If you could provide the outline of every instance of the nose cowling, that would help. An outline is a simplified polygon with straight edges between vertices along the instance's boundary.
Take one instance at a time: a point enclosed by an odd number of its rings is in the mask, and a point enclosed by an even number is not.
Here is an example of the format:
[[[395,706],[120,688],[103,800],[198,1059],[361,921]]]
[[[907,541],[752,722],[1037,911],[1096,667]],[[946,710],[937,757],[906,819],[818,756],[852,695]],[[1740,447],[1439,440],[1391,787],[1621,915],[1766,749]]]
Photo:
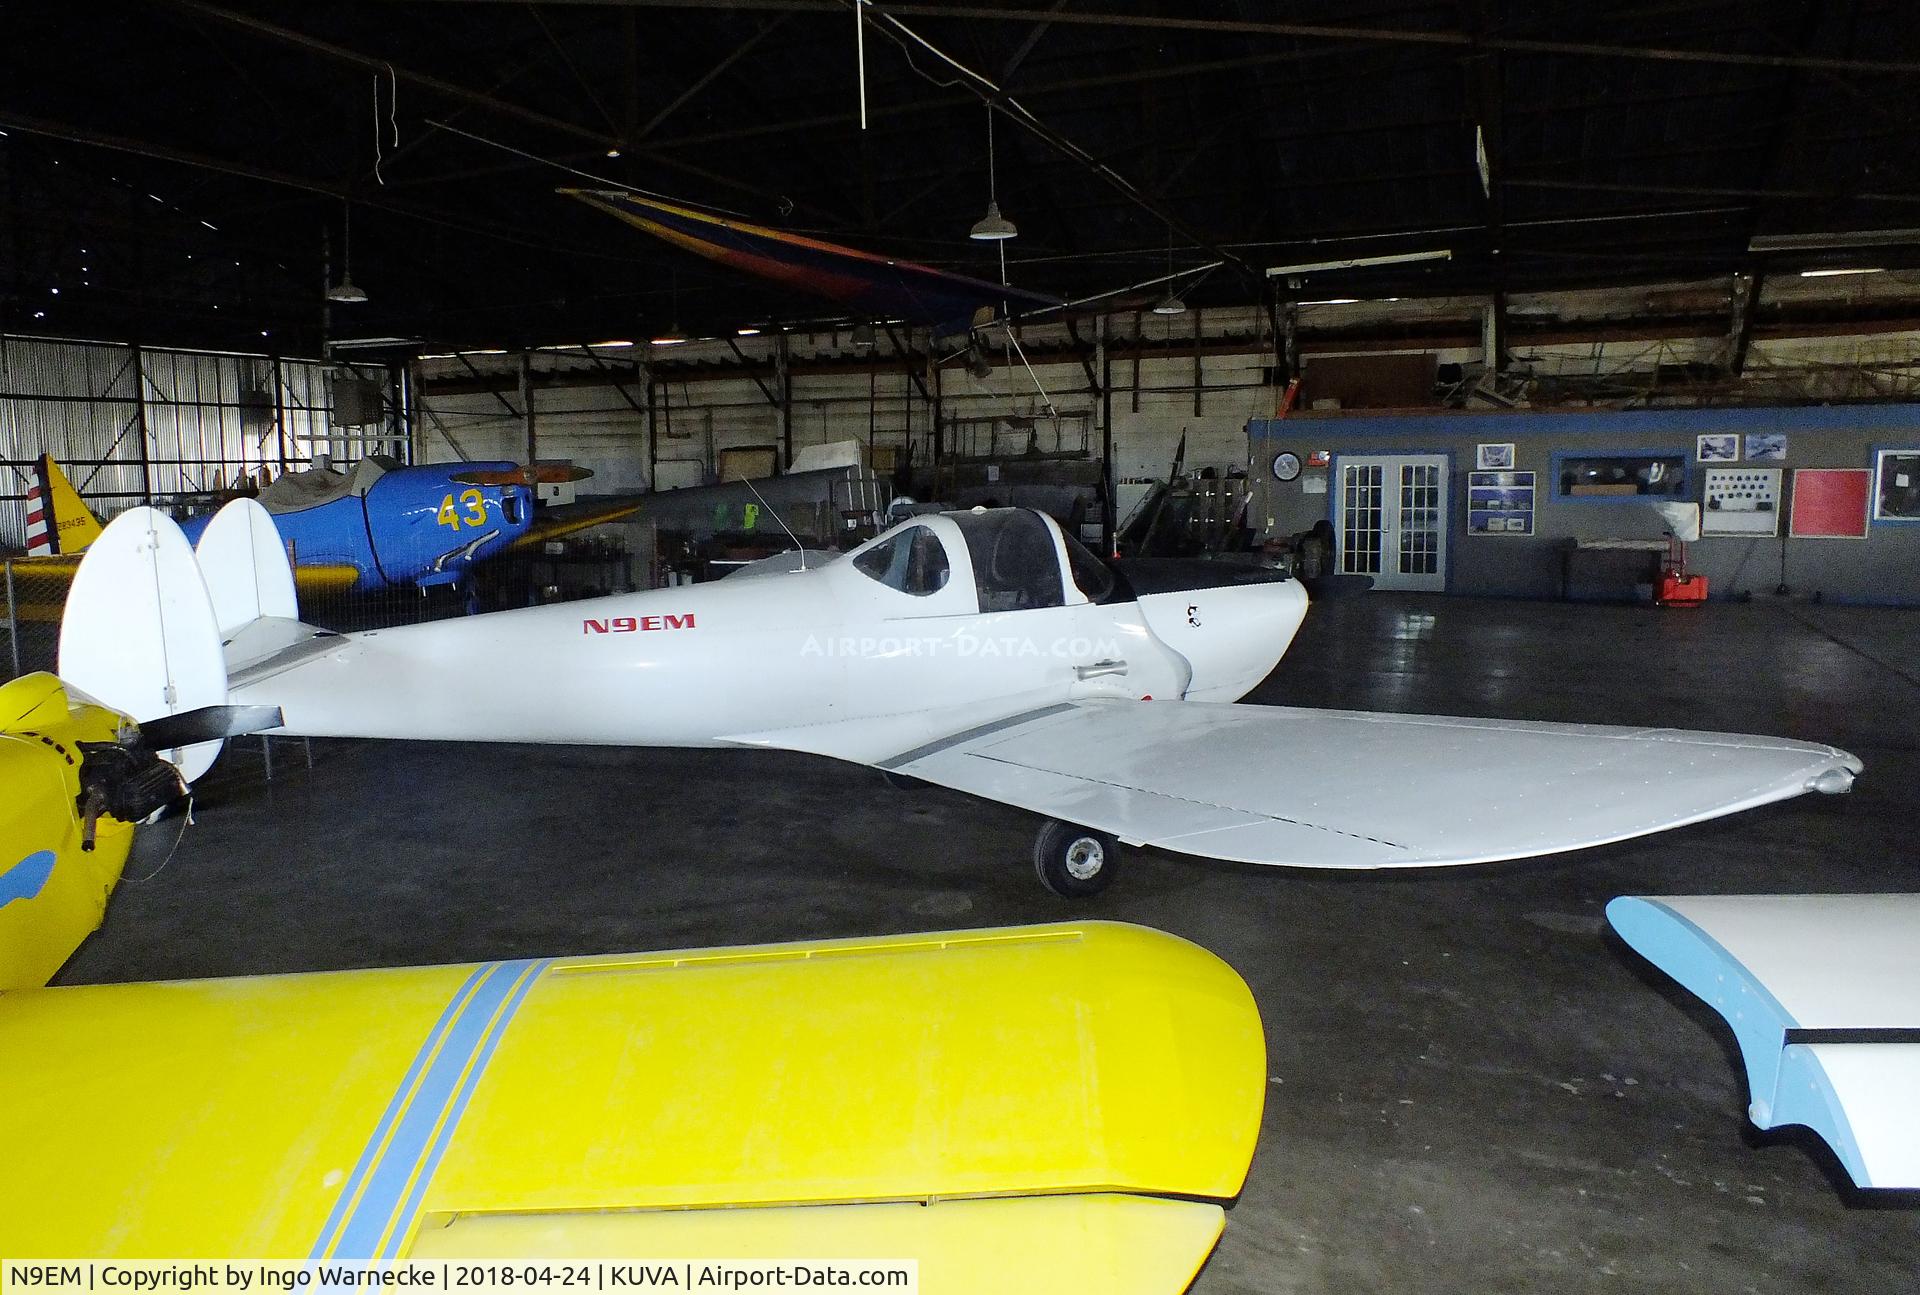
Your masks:
[[[1300,583],[1268,568],[1220,562],[1152,559],[1117,564],[1134,588],[1143,619],[1158,639],[1188,660],[1193,676],[1184,697],[1190,701],[1234,702],[1261,682],[1283,656],[1305,616],[1309,598]]]

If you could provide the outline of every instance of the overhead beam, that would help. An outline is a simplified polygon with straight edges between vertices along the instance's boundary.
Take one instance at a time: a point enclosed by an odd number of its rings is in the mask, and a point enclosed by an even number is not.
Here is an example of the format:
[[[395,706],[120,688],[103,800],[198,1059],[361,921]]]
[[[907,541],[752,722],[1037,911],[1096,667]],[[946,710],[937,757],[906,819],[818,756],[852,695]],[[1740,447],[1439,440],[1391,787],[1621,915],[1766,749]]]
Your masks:
[[[725,341],[729,348],[741,364],[743,370],[752,380],[770,406],[778,410],[780,406],[780,400],[752,368],[752,363],[733,337],[726,337]]]
[[[440,226],[537,249],[623,262],[633,259],[600,251],[571,247],[515,229],[370,192],[357,194],[335,183],[179,149],[57,121],[23,115],[0,108],[0,128],[242,178],[353,203],[366,208],[385,211]]]
[[[981,5],[900,2],[871,5],[870,12],[909,18],[948,18],[1023,24],[1063,24],[1130,29],[1350,41],[1444,49],[1489,49],[1517,53],[1761,68],[1797,68],[1859,74],[1920,75],[1920,61],[1748,53],[1741,51],[1540,39],[1497,35],[1476,37],[1467,31],[1209,18],[1113,12],[1070,12],[1030,8],[1003,8]],[[612,8],[748,11],[845,15],[848,6],[840,0],[544,0],[549,3]],[[521,2],[517,0],[459,0],[461,4]]]
[[[618,134],[619,124],[600,97],[597,91],[541,13],[539,5],[527,2],[526,9],[549,43],[562,64],[608,126]]]
[[[555,131],[596,142],[604,148],[619,146],[620,140],[616,136],[396,64],[384,58],[366,54],[251,15],[236,12],[199,0],[154,0],[165,7],[237,27],[277,42],[374,73],[383,73],[446,98],[473,105]]]
[[[215,21],[226,23],[260,36],[348,65],[388,75],[449,99],[593,143],[602,151],[633,146],[616,134],[563,119],[461,85],[246,14],[234,12],[200,0],[154,0],[158,4]],[[654,162],[715,183],[763,197],[770,196],[752,185],[648,148],[636,151]],[[844,223],[836,213],[822,213]],[[445,123],[438,123],[441,129],[449,129]]]
[[[1840,202],[1860,201],[1911,204],[1920,203],[1920,193],[1848,192],[1836,190],[1773,188],[1739,186],[1697,186],[1633,182],[1614,182],[1574,179],[1535,179],[1510,177],[1504,182],[1511,188],[1669,195],[1691,197]]]
[[[1057,153],[1078,164],[1134,204],[1161,221],[1191,243],[1233,267],[1250,284],[1258,285],[1261,277],[1250,264],[1202,232],[1171,209],[1163,196],[1144,189],[1042,121],[996,82],[958,61],[899,21],[887,8],[864,0],[852,0],[870,10],[878,20],[874,25],[910,52],[915,46],[937,57],[959,74],[960,84],[981,101],[1027,131]]]
[[[639,128],[635,136],[636,142],[647,138],[672,115],[706,89],[709,85],[784,23],[788,15],[781,14],[772,21],[761,26],[759,30],[738,45],[683,92],[658,111]]]

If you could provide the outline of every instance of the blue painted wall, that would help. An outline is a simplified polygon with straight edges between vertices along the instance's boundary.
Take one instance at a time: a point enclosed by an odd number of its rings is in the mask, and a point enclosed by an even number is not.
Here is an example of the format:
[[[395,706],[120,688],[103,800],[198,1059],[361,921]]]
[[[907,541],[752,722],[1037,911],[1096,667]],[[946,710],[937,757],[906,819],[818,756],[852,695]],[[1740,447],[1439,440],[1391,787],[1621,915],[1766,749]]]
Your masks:
[[[1568,453],[1684,449],[1689,463],[1686,500],[1699,501],[1704,472],[1693,460],[1696,436],[1713,433],[1775,433],[1787,436],[1787,459],[1753,466],[1872,468],[1874,448],[1920,447],[1920,403],[1797,408],[1689,409],[1372,416],[1307,414],[1248,423],[1255,519],[1273,536],[1301,531],[1329,513],[1331,495],[1307,494],[1312,468],[1293,483],[1274,482],[1267,466],[1279,451],[1347,453],[1452,452],[1456,466],[1450,484],[1450,590],[1455,593],[1533,597],[1558,597],[1560,546],[1569,538],[1656,538],[1664,532],[1656,512],[1640,500],[1556,500],[1555,461]],[[1715,598],[1746,591],[1769,597],[1783,576],[1797,597],[1818,593],[1827,600],[1920,605],[1920,524],[1876,523],[1865,540],[1786,538],[1787,517],[1781,517],[1781,538],[1707,536],[1689,548],[1689,568],[1708,576]],[[1533,536],[1469,535],[1466,529],[1467,477],[1479,443],[1515,443],[1515,468],[1537,473],[1537,511]],[[1579,559],[1575,596],[1631,597],[1639,557],[1623,554]]]

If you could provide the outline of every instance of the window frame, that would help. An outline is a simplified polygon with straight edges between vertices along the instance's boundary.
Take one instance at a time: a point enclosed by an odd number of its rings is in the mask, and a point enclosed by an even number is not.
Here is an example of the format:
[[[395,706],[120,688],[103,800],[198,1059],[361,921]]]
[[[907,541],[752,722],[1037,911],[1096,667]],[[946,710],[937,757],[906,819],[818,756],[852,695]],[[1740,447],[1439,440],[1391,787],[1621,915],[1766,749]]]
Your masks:
[[[1683,447],[1624,448],[1599,447],[1591,449],[1555,449],[1550,456],[1551,491],[1547,500],[1556,505],[1586,506],[1591,505],[1611,506],[1657,502],[1697,502],[1694,478],[1693,452]],[[1569,460],[1592,460],[1597,459],[1678,459],[1680,490],[1668,494],[1573,495],[1562,491],[1563,465]],[[1537,510],[1541,501],[1537,488],[1535,502]]]
[[[909,598],[924,599],[936,597],[943,593],[953,584],[956,564],[948,545],[935,528],[923,522],[913,522],[883,536],[849,556],[849,562],[864,578],[893,593]],[[881,553],[891,553],[904,544],[907,551],[907,571],[911,571],[913,546],[921,542],[916,532],[923,533],[938,551],[944,576],[938,585],[930,589],[918,590],[892,584],[888,578],[894,560],[890,555],[885,572],[876,574],[863,565],[863,561]]]

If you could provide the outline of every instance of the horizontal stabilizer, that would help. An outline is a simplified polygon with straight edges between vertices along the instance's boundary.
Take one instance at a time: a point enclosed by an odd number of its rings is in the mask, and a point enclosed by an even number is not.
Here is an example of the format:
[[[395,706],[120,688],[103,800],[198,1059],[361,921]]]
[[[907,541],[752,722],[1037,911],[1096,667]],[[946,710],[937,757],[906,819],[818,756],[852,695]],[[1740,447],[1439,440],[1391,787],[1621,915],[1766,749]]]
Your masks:
[[[1763,1130],[1798,1124],[1812,1129],[1831,1147],[1854,1183],[1863,1188],[1920,1188],[1920,894],[1621,897],[1607,905],[1608,920],[1628,945],[1716,1011],[1733,1030],[1747,1073],[1750,1119]]]
[[[1422,867],[1490,862],[1590,847],[1689,824],[1816,790],[1845,791],[1861,762],[1837,748],[1785,739],[1682,731],[1203,703],[1095,701],[1057,705],[965,731],[873,763],[888,770],[1111,833],[1124,841],[1232,861],[1328,868]],[[822,733],[798,733],[811,749],[836,754]],[[761,734],[764,745],[783,745],[778,734]]]

